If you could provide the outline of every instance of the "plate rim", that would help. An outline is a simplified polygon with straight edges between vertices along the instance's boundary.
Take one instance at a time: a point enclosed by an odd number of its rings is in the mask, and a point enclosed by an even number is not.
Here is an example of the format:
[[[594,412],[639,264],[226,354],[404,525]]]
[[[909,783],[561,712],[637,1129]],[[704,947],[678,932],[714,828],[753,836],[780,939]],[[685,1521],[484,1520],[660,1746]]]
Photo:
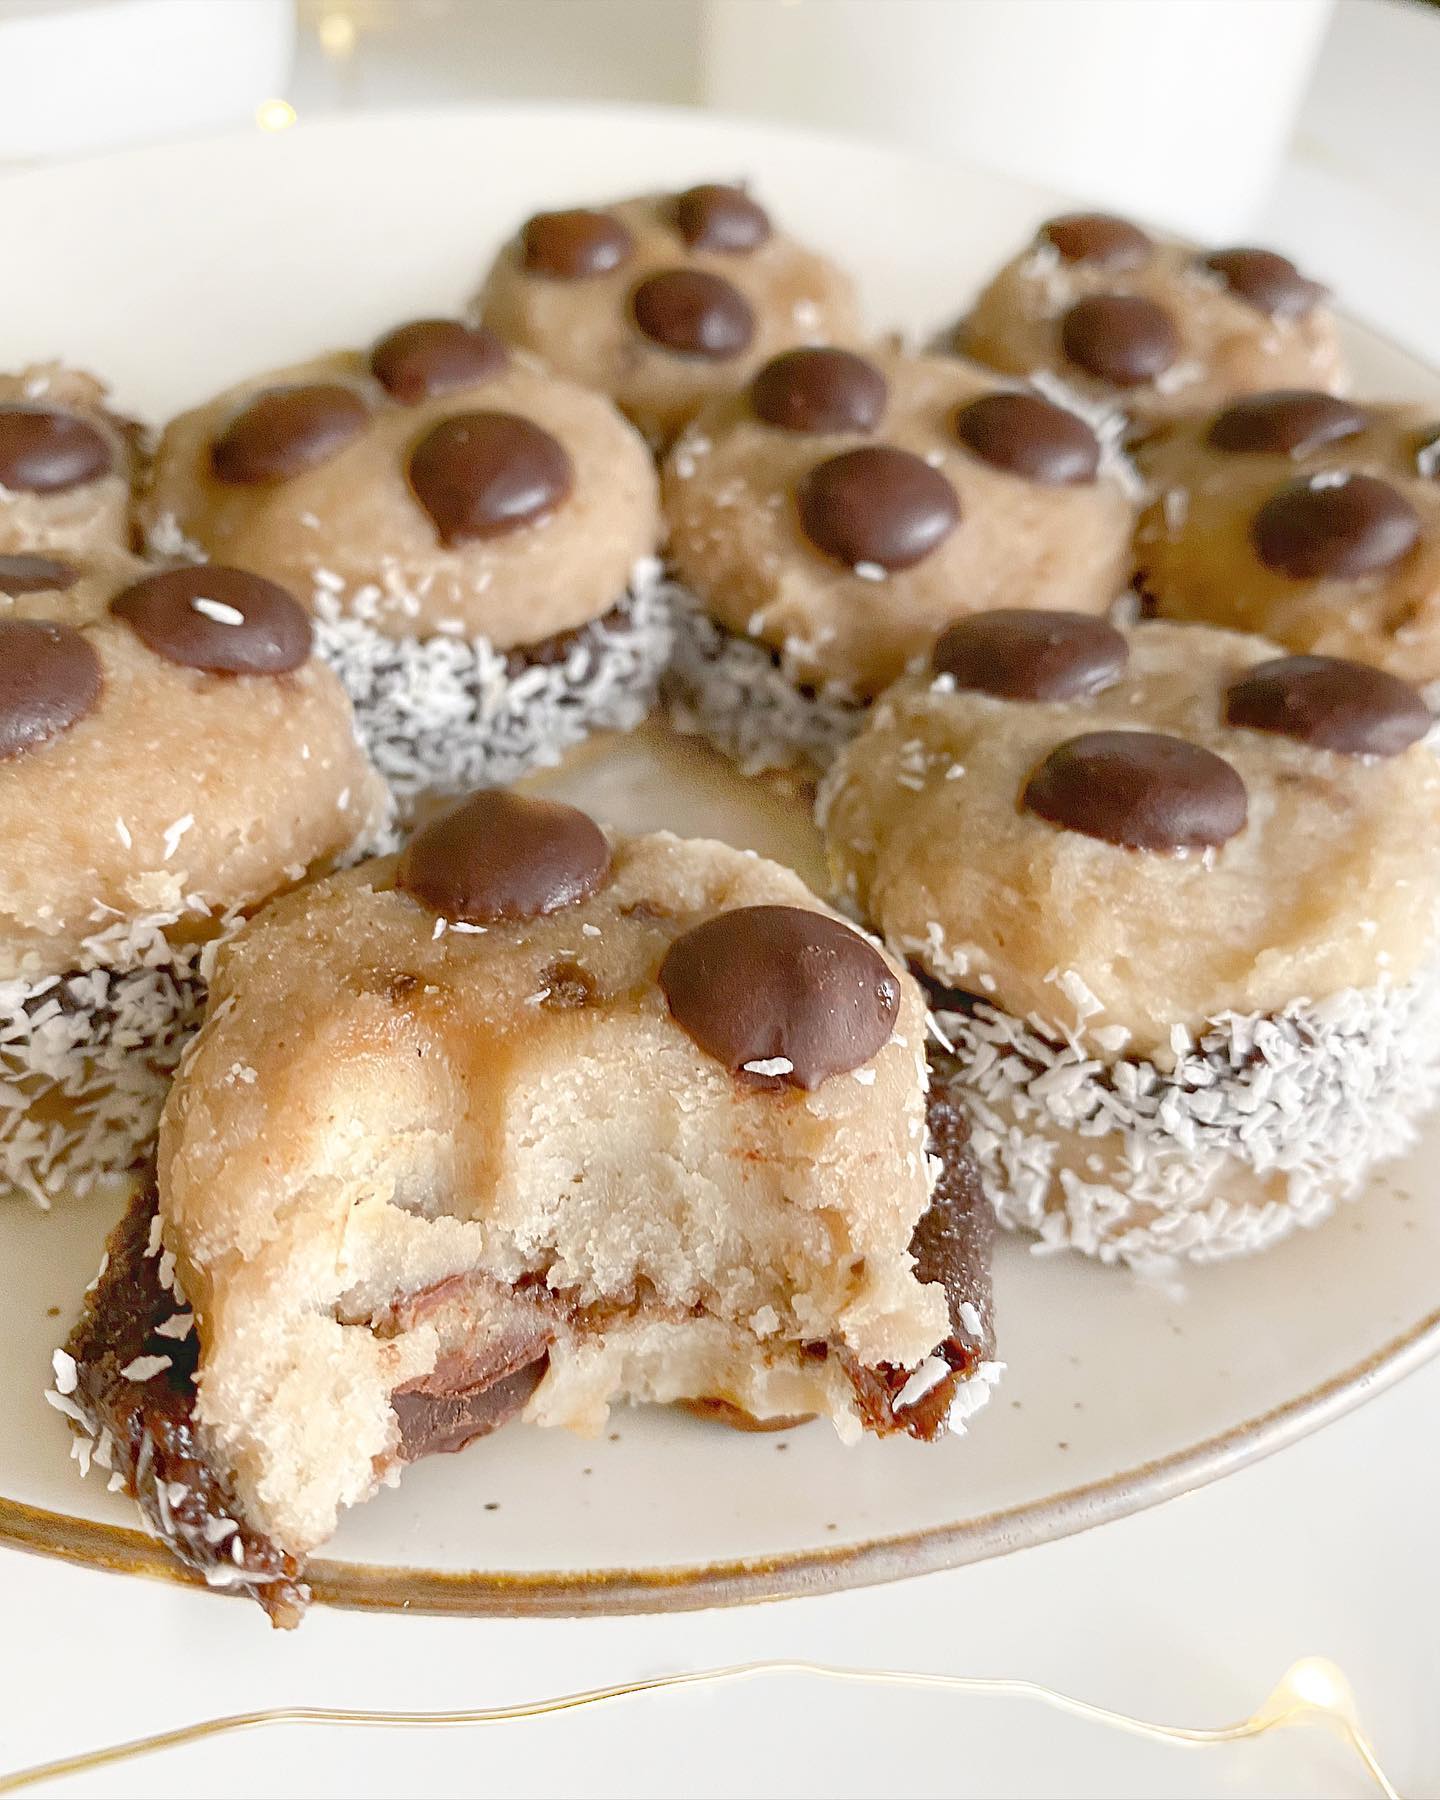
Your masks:
[[[454,1570],[316,1559],[305,1572],[316,1603],[343,1610],[435,1616],[535,1618],[656,1614],[738,1606],[883,1584],[959,1567],[1077,1534],[1204,1487],[1310,1435],[1440,1356],[1439,1307],[1351,1367],[1234,1427],[1102,1479],[970,1519],[835,1546],[809,1548],[767,1556],[655,1567],[517,1571]],[[0,1545],[107,1572],[140,1575],[191,1588],[207,1588],[202,1577],[178,1564],[159,1540],[143,1530],[38,1508],[0,1496]]]
[[[343,1610],[428,1616],[558,1618],[695,1611],[834,1592],[928,1575],[1065,1538],[1191,1493],[1295,1443],[1398,1384],[1440,1354],[1439,1305],[1361,1359],[1297,1395],[1217,1433],[1096,1480],[951,1523],[770,1555],[658,1566],[519,1570],[450,1569],[316,1558],[305,1572],[316,1603]],[[860,134],[679,104],[521,99],[407,108],[303,120],[285,138],[401,130],[410,125],[524,115],[602,120],[645,117],[658,126],[698,124],[854,152],[870,150],[901,161],[1002,183],[1047,206],[1068,201],[1065,194],[1019,176]],[[215,1593],[145,1529],[54,1511],[0,1494],[0,1546],[108,1573],[128,1574]],[[86,169],[265,139],[248,127],[191,133],[57,161],[0,167],[0,191],[82,175]],[[1403,339],[1337,306],[1342,324],[1440,380],[1440,368]]]

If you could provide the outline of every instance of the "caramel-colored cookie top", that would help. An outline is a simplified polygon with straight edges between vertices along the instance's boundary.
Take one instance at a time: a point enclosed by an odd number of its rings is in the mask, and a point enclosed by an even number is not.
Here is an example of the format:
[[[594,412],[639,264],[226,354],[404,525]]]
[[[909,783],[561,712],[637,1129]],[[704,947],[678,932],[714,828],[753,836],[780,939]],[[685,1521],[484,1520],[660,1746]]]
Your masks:
[[[107,408],[105,386],[92,375],[51,362],[0,375],[0,557],[13,553],[35,554],[129,549],[131,492],[138,459],[138,428]]]
[[[811,1274],[873,1352],[887,1334],[883,1285],[905,1274],[904,1253],[930,1190],[923,1152],[924,1009],[914,982],[820,904],[790,871],[714,842],[659,836],[613,841],[609,868],[591,891],[533,917],[466,926],[398,887],[396,858],[368,863],[275,903],[220,952],[208,1021],[167,1110],[160,1157],[167,1237],[196,1275],[186,1289],[202,1301],[233,1256],[258,1265],[289,1260],[348,1181],[365,1182],[377,1203],[352,1241],[345,1286],[394,1281],[387,1264],[425,1220],[453,1214],[454,1225],[426,1234],[445,1255],[469,1235],[496,1278],[517,1281],[546,1247],[549,1282],[593,1302],[645,1277],[669,1305],[724,1291],[731,1305],[755,1278],[753,1258],[726,1260],[741,1231],[769,1240],[773,1279],[783,1282],[787,1210],[799,1221],[833,1216],[838,1235],[874,1269]],[[793,1035],[793,1058],[760,1036],[740,1067],[707,1027],[710,988]],[[555,871],[556,848],[487,813],[469,820],[477,858],[537,857]],[[745,924],[746,996],[738,996],[728,948],[691,941],[721,918]],[[598,1152],[561,1220],[546,1186],[588,1140]],[[631,1132],[630,1198],[611,1187],[629,1152],[606,1125],[634,1102],[651,1116]],[[783,1193],[786,1205],[767,1222],[746,1208]],[[845,1016],[809,1004],[812,976]],[[883,990],[884,1025],[872,1033],[876,988]],[[786,913],[778,935],[754,914]],[[852,1005],[868,1020],[859,1037],[848,1026]],[[548,1141],[532,1136],[540,1119],[550,1119]]]
[[[1103,612],[1128,582],[1134,508],[1115,459],[1081,418],[1036,394],[1017,392],[989,372],[953,359],[828,348],[796,349],[761,368],[747,390],[709,406],[675,445],[663,471],[674,568],[722,625],[777,650],[791,679],[867,699],[889,683],[959,615],[993,606]]]
[[[502,249],[475,302],[477,315],[504,338],[534,351],[558,372],[607,393],[655,442],[666,443],[708,398],[733,390],[774,354],[796,344],[852,338],[860,329],[853,283],[836,265],[780,232],[757,201],[742,190],[711,184],[676,194],[650,195],[605,206],[538,214]]]
[[[487,333],[450,320],[415,321],[384,336],[369,353],[345,352],[251,380],[171,422],[163,434],[143,515],[153,540],[164,546],[177,530],[214,559],[254,569],[305,597],[366,619],[387,636],[483,636],[501,649],[536,643],[602,617],[625,591],[636,563],[654,555],[660,535],[656,481],[645,444],[602,397],[545,374]]]
[[[384,820],[385,791],[356,743],[349,705],[334,675],[310,654],[308,619],[297,603],[245,572],[203,568],[161,572],[124,558],[88,567],[72,589],[20,596],[0,612],[0,830],[9,849],[0,876],[0,975],[33,979],[90,965],[133,962],[171,938],[208,936],[223,914],[246,908],[335,860]]]
[[[1173,423],[1143,446],[1139,456],[1155,494],[1136,535],[1140,582],[1163,615],[1259,632],[1293,650],[1360,659],[1416,681],[1440,679],[1440,420],[1422,408],[1354,403],[1301,389],[1257,395],[1223,409]]]
[[[1063,1034],[1082,1029],[1097,1055],[1170,1054],[1174,1030],[1194,1032],[1224,1013],[1269,1015],[1296,1001],[1408,978],[1431,952],[1440,879],[1440,767],[1426,741],[1430,717],[1413,688],[1358,664],[1283,656],[1276,645],[1251,636],[1157,622],[1124,632],[1124,657],[1080,627],[1039,646],[982,619],[968,622],[986,642],[940,648],[935,672],[910,677],[883,698],[868,729],[842,754],[821,796],[834,879],[893,944],[939,982]]]
[[[1203,252],[1185,244],[1153,238],[1127,221],[1102,214],[1077,214],[1048,221],[1025,250],[998,272],[953,334],[956,350],[1019,376],[1046,370],[1090,400],[1111,404],[1146,422],[1219,403],[1233,395],[1286,386],[1334,389],[1344,385],[1345,370],[1325,290],[1273,251],[1245,248]]]

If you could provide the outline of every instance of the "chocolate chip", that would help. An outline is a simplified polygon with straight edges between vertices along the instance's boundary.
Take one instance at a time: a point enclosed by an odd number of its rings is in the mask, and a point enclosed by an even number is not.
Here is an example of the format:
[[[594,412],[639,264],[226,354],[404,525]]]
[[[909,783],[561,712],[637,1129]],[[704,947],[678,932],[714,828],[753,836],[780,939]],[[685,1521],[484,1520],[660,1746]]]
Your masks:
[[[815,466],[803,479],[796,493],[799,516],[805,534],[820,551],[849,566],[873,565],[886,570],[903,570],[919,562],[947,537],[962,516],[958,496],[947,478],[918,455],[886,444],[846,451]]]
[[[411,489],[434,523],[442,543],[448,546],[500,536],[524,527],[554,511],[572,492],[574,475],[571,459],[559,441],[528,417],[501,411],[479,411],[455,415],[435,426],[412,450],[408,472]]]
[[[1250,395],[1236,401],[1216,416],[1206,436],[1210,446],[1223,452],[1277,454],[1304,457],[1332,443],[1362,433],[1372,422],[1366,409],[1327,393],[1305,390],[1281,390]]]
[[[1079,301],[1064,314],[1061,324],[1061,344],[1069,360],[1098,378],[1122,388],[1138,386],[1153,380],[1176,363],[1181,351],[1180,336],[1169,314],[1159,304],[1138,295],[1097,295]]]
[[[657,976],[674,1018],[699,1047],[731,1070],[810,1090],[834,1074],[852,1070],[869,1061],[890,1038],[899,1010],[900,983],[881,956],[858,933],[827,915],[781,904],[727,910],[694,928],[671,944]],[[755,1069],[746,1066],[781,1064],[790,1066]]]
[[[393,398],[409,406],[492,378],[505,369],[508,359],[504,344],[490,331],[451,319],[425,319],[402,325],[381,338],[372,349],[370,364],[373,373]]]
[[[312,647],[312,625],[307,613],[283,587],[247,571],[215,564],[172,568],[143,579],[122,591],[110,603],[111,614],[125,621],[150,650],[171,663],[219,675],[274,676],[294,671],[307,661]]]
[[[791,432],[815,434],[873,431],[883,418],[887,400],[887,383],[881,371],[864,358],[846,350],[824,347],[806,347],[784,352],[764,365],[751,382],[750,401],[756,416],[768,424]]]
[[[315,383],[273,388],[256,394],[242,406],[211,445],[211,468],[217,479],[229,485],[264,485],[285,482],[334,458],[364,430],[369,416],[364,400],[353,388],[337,383]]]
[[[539,213],[526,222],[521,231],[522,267],[529,273],[557,280],[578,280],[607,274],[621,266],[634,252],[634,240],[628,228],[611,214],[591,209],[571,209]]]
[[[0,489],[46,494],[65,491],[108,475],[114,465],[111,444],[95,425],[72,413],[42,406],[14,404],[0,407]]]
[[[1426,427],[1418,434],[1415,445],[1415,471],[1424,479],[1440,479],[1440,423]]]
[[[1021,393],[994,393],[977,398],[956,411],[953,424],[956,437],[971,452],[994,467],[1045,486],[1081,485],[1093,481],[1099,469],[1101,446],[1093,431],[1078,415],[1036,395]]]
[[[673,218],[680,235],[691,249],[728,254],[743,254],[755,250],[770,238],[771,226],[767,213],[740,188],[718,184],[702,184],[679,194],[673,204]]]
[[[1224,759],[1194,743],[1165,734],[1137,731],[1100,731],[1073,737],[1055,748],[1028,780],[1022,798],[1023,807],[1056,825],[1123,847],[1164,852],[1220,846],[1245,828],[1248,808],[1245,786],[1238,772]]]
[[[1325,297],[1327,291],[1323,286],[1303,276],[1292,262],[1274,252],[1256,248],[1234,248],[1212,252],[1203,259],[1203,265],[1222,277],[1227,287],[1241,299],[1267,315],[1280,318],[1296,318],[1308,313]]]
[[[69,590],[79,579],[79,570],[65,562],[38,555],[0,555],[0,592],[12,596],[37,592]]]
[[[630,302],[635,323],[645,336],[676,354],[721,361],[744,352],[753,340],[755,324],[752,308],[738,289],[720,277],[701,270],[677,269],[655,274],[637,286]]]
[[[1153,241],[1145,232],[1125,219],[1101,213],[1077,213],[1058,217],[1047,222],[1039,232],[1040,240],[1053,246],[1064,262],[1085,263],[1113,268],[1133,267],[1147,260],[1153,248]]]
[[[1354,579],[1390,568],[1408,554],[1420,537],[1420,519],[1408,501],[1392,486],[1370,475],[1346,474],[1338,478],[1327,476],[1298,481],[1281,488],[1260,507],[1250,526],[1251,542],[1262,564],[1292,579]]]
[[[58,623],[12,620],[0,620],[0,760],[8,760],[36,748],[70,728],[94,709],[102,689],[102,667],[92,643],[77,630]]]
[[[479,924],[533,920],[574,904],[596,892],[609,877],[610,849],[604,834],[588,815],[568,805],[485,789],[418,831],[402,854],[395,885],[444,918]]]
[[[1254,666],[1227,689],[1226,721],[1233,726],[1280,734],[1319,748],[1350,755],[1391,757],[1399,754],[1426,735],[1435,721],[1418,693],[1407,682],[1378,669],[1344,659],[1321,656],[1303,655],[1271,659]]]
[[[1121,633],[1101,618],[1073,612],[999,609],[960,619],[941,636],[931,656],[935,672],[953,677],[957,687],[1011,700],[1052,701],[1075,699],[1095,694],[1121,677],[1128,660],[1128,644]]]

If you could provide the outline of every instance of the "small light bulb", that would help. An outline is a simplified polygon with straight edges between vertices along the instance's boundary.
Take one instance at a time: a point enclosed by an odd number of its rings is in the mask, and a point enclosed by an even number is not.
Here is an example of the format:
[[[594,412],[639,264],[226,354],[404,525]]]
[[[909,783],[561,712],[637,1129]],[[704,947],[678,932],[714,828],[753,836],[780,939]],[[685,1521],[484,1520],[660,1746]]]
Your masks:
[[[1323,1658],[1306,1658],[1296,1663],[1287,1674],[1286,1681],[1293,1694],[1307,1705],[1321,1709],[1334,1709],[1344,1701],[1346,1689],[1333,1665]]]
[[[327,54],[339,59],[348,57],[354,50],[357,39],[357,30],[354,20],[345,13],[335,12],[322,15],[317,28],[318,37],[322,48]]]
[[[256,109],[255,118],[258,128],[268,132],[281,132],[295,124],[297,115],[291,103],[279,98],[271,98],[262,102]]]

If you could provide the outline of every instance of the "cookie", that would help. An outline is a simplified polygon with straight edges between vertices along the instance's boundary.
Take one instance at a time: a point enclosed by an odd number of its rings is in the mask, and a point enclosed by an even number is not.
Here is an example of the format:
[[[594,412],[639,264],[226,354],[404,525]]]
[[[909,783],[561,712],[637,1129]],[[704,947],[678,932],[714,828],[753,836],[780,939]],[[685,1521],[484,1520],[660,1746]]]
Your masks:
[[[1074,412],[955,359],[812,346],[785,353],[763,366],[746,391],[708,407],[676,444],[662,472],[672,570],[687,598],[677,609],[677,653],[668,686],[676,722],[704,734],[749,771],[770,767],[821,768],[862,723],[869,703],[959,615],[997,605],[1103,613],[1129,581],[1134,486],[1122,456]]]
[[[193,1344],[176,1363],[178,1331],[124,1339],[147,1304],[103,1289],[73,1356],[75,1404],[93,1434],[143,1400],[134,1387],[153,1378],[158,1416],[182,1372],[202,1474],[182,1469],[167,1535],[182,1555],[203,1563],[216,1510],[247,1536],[226,1580],[263,1591],[278,1578],[289,1615],[301,1561],[333,1531],[338,1514],[427,1452],[456,1448],[513,1418],[596,1433],[613,1403],[705,1401],[756,1421],[824,1414],[847,1441],[867,1432],[933,1438],[979,1405],[991,1384],[987,1224],[960,1122],[943,1100],[928,1136],[924,1001],[904,969],[824,908],[790,871],[714,842],[608,835],[576,809],[489,791],[429,825],[404,850],[274,903],[220,953],[206,1022],[171,1094],[161,1132],[153,1254],[164,1245],[175,1287],[151,1311],[193,1313]],[[118,1356],[141,1351],[127,1387]]]
[[[558,373],[607,394],[658,445],[668,442],[706,400],[734,390],[776,353],[791,346],[854,337],[860,328],[854,282],[835,264],[780,232],[758,201],[743,189],[709,183],[678,194],[649,195],[604,206],[538,213],[502,248],[474,303],[475,317],[502,337],[537,354]]]
[[[999,271],[949,337],[953,349],[1006,372],[1027,377],[1042,371],[1088,401],[1117,408],[1143,426],[1187,411],[1217,406],[1232,396],[1290,385],[1340,391],[1347,375],[1326,291],[1273,251],[1246,247],[1205,252],[1175,241],[1153,238],[1128,221],[1101,214],[1075,214],[1049,220],[1020,254]]]
[[[92,375],[51,362],[0,375],[0,555],[70,551],[81,555],[95,551],[128,551],[131,547],[131,496],[140,456],[140,427],[107,407],[105,386]]]
[[[1174,423],[1141,449],[1142,464],[1155,494],[1137,533],[1137,575],[1143,591],[1161,615],[1261,633],[1292,650],[1359,659],[1418,682],[1440,680],[1440,420],[1421,408],[1353,402],[1315,391],[1291,390],[1251,396],[1218,411]]]
[[[671,637],[655,554],[660,529],[655,475],[644,442],[603,398],[548,375],[487,333],[450,320],[425,320],[398,327],[365,353],[340,353],[245,384],[174,420],[164,431],[143,513],[153,547],[168,554],[190,551],[254,569],[306,597],[317,617],[319,648],[346,681],[369,752],[402,800],[511,780],[600,728],[629,728],[647,712]]]
[[[1440,995],[1434,935],[1440,880],[1440,768],[1426,740],[1432,719],[1415,690],[1387,674],[1345,660],[1290,656],[1258,637],[1159,622],[1123,631],[1089,617],[994,614],[964,621],[938,643],[930,670],[896,686],[833,768],[820,799],[837,888],[926,976],[990,1192],[1002,1221],[1108,1260],[1207,1259],[1253,1251],[1324,1215],[1381,1160],[1404,1151],[1440,1083]]]
[[[312,653],[310,620],[289,594],[257,576],[221,566],[156,570],[118,555],[94,565],[71,564],[72,582],[26,590],[12,569],[21,560],[32,583],[39,556],[0,560],[0,821],[8,851],[0,877],[0,1073],[0,1188],[45,1205],[105,1181],[125,1185],[151,1141],[170,1074],[202,1008],[207,950],[245,911],[314,870],[329,868],[384,824],[389,799],[356,742],[350,708],[337,679]]]

